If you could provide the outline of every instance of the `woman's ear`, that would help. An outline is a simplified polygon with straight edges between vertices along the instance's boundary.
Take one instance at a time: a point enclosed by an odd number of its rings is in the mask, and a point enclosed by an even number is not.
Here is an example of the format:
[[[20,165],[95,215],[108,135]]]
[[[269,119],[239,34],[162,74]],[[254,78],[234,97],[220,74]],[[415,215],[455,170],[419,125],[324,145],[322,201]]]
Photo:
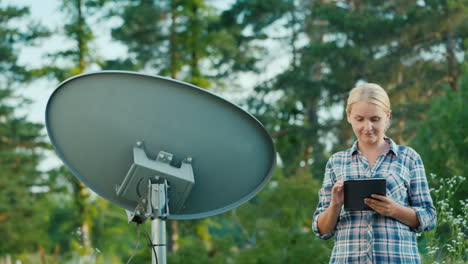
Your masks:
[[[390,126],[391,124],[391,111],[390,109],[387,113],[387,117],[386,115],[387,119],[386,122],[385,129],[384,131],[386,132]]]

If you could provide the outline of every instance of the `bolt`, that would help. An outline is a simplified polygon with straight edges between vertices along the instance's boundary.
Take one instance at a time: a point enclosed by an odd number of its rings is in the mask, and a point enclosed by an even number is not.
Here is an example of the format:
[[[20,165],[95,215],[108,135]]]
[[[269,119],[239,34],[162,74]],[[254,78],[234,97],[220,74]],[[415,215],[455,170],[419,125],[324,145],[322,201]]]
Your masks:
[[[138,146],[136,147],[141,147],[143,143],[141,141],[137,141],[136,145]]]

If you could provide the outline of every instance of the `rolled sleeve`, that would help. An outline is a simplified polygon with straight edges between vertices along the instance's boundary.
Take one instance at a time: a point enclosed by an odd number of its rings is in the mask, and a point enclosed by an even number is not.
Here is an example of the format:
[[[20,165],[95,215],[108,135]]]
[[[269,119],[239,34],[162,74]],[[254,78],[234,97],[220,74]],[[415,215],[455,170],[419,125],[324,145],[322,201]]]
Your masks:
[[[430,191],[427,180],[423,163],[419,155],[416,154],[416,159],[414,163],[413,167],[411,171],[411,182],[409,200],[411,208],[415,210],[419,221],[419,227],[411,230],[418,233],[432,230],[436,224],[436,211],[432,199],[430,195]]]
[[[325,234],[321,234],[319,231],[318,226],[318,217],[319,215],[315,216],[314,215],[313,225],[312,223],[312,228],[314,232],[320,239],[327,240],[333,237],[335,233],[335,231],[333,231],[329,233]]]
[[[418,228],[412,230],[417,233],[425,232],[434,229],[436,222],[436,216],[435,209],[419,208],[412,207],[415,210],[420,224]]]
[[[323,184],[319,192],[319,201],[313,217],[312,228],[313,232],[321,239],[325,240],[329,239],[335,235],[335,228],[332,232],[325,234],[321,234],[318,228],[318,218],[328,207],[331,201],[331,190],[333,186],[336,181],[336,178],[333,172],[332,165],[332,158],[327,162]]]

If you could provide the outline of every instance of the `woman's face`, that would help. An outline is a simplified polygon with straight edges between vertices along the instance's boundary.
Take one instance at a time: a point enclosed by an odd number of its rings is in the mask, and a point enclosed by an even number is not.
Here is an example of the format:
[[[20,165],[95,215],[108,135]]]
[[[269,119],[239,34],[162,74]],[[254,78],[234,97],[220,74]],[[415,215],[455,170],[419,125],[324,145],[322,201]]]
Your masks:
[[[380,143],[384,136],[385,128],[390,119],[390,112],[386,113],[382,108],[375,104],[360,100],[352,104],[351,110],[347,117],[348,121],[352,126],[353,130],[359,141],[365,144],[370,145],[375,145]]]

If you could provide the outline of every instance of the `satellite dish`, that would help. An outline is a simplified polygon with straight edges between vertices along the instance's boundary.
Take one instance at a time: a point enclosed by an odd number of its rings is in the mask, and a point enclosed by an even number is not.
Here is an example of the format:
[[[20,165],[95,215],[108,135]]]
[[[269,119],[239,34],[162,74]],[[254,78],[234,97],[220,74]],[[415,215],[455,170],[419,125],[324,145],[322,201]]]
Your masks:
[[[228,211],[244,203],[256,195],[266,184],[270,178],[275,164],[276,153],[272,139],[259,121],[241,108],[214,94],[187,83],[161,77],[122,71],[104,71],[75,76],[61,83],[49,99],[46,110],[46,129],[57,154],[77,178],[102,197],[130,212],[129,218],[174,219],[193,219],[211,216]]]

